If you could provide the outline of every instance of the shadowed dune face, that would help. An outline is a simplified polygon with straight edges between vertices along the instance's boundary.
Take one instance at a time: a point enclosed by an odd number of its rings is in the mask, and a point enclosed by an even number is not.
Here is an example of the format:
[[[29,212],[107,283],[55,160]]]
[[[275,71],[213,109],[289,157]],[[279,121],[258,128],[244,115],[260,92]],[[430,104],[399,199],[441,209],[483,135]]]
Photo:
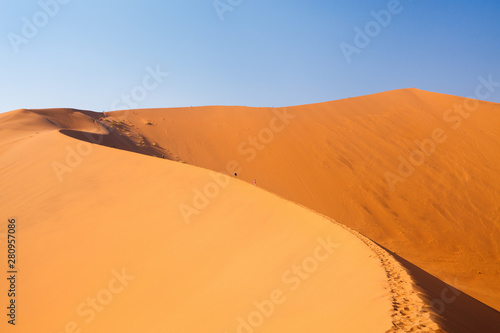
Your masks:
[[[7,219],[16,218],[19,260],[18,321],[13,331],[26,332],[234,332],[254,331],[265,332],[385,332],[391,328],[391,303],[385,273],[374,253],[351,233],[316,214],[240,181],[200,168],[84,142],[60,133],[61,129],[46,123],[46,118],[29,111],[18,111],[21,128],[25,121],[34,127],[30,130],[15,128],[8,132],[10,114],[0,116],[0,182],[5,195],[0,203],[0,231],[7,230]],[[178,208],[193,197],[193,190],[215,182],[224,188],[203,215],[188,224]],[[92,133],[93,121],[88,119],[66,134]],[[54,161],[73,169],[58,177],[53,168]],[[7,292],[0,295],[0,304],[8,304]],[[11,327],[2,319],[0,331],[8,331]],[[6,272],[6,261],[1,260],[0,268]],[[2,232],[0,240],[3,245],[6,237]],[[106,136],[119,135],[111,130]]]
[[[416,289],[420,291],[420,295],[431,308],[434,315],[434,321],[447,332],[454,333],[485,332],[497,332],[500,325],[500,313],[494,309],[486,306],[474,298],[452,286],[445,283],[394,253],[387,251],[406,269],[410,272],[415,283]]]

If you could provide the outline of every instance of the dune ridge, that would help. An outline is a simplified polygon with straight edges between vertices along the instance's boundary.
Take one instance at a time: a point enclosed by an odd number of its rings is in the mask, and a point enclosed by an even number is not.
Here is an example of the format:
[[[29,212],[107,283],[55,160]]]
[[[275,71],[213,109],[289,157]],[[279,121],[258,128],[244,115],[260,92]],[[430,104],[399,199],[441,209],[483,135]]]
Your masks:
[[[387,332],[444,332],[444,327],[447,323],[442,322],[432,311],[430,304],[423,294],[419,292],[414,280],[408,272],[389,252],[358,232],[328,217],[313,211],[315,214],[319,214],[333,223],[353,234],[369,247],[379,260],[385,271],[391,294],[393,310],[391,314],[393,327]],[[311,209],[296,203],[295,204],[305,209]],[[464,329],[470,329],[470,326]]]
[[[500,137],[500,105],[411,89],[404,89],[332,102],[284,108],[204,107],[120,111],[108,113],[108,119],[127,122],[134,126],[150,141],[165,149],[177,160],[230,174],[238,170],[239,178],[252,183],[255,178],[262,187],[332,218],[356,230],[451,285],[458,279],[465,292],[496,309],[500,309],[500,246],[497,241],[500,237],[499,207],[500,195],[499,157]],[[424,161],[415,166],[410,163],[411,156]]]
[[[432,322],[417,321],[405,324],[391,316],[394,297],[383,265],[368,246],[348,230],[313,212],[239,180],[192,166],[81,141],[64,134],[67,130],[106,136],[114,135],[106,127],[95,123],[96,115],[73,110],[50,112],[21,110],[0,116],[0,181],[8,195],[0,204],[2,215],[0,226],[5,231],[8,218],[16,218],[20,254],[19,273],[18,319],[15,327],[1,322],[2,331],[35,332],[105,332],[121,330],[131,332],[200,332],[302,332],[306,330],[317,332],[386,332],[401,324],[434,333]],[[196,221],[186,223],[179,211],[179,205],[191,198],[193,188],[202,187],[216,178],[225,188]],[[55,162],[73,169],[61,175],[53,167]],[[1,293],[0,302],[7,304],[7,294]],[[418,315],[418,309],[411,309],[411,314]],[[1,270],[7,269],[2,261]]]
[[[373,248],[384,268],[392,300],[392,330],[440,330],[451,332],[494,332],[500,324],[497,302],[498,298],[498,239],[499,229],[498,198],[497,165],[499,105],[410,89],[330,102],[286,108],[207,107],[118,111],[102,113],[69,109],[47,110],[19,110],[1,115],[2,133],[1,154],[7,159],[23,157],[19,149],[29,137],[35,137],[44,131],[59,131],[72,145],[78,154],[77,144],[86,142],[118,149],[127,154],[121,161],[131,161],[128,154],[139,153],[194,165],[231,175],[237,170],[239,179],[252,183],[256,178],[258,186],[321,215],[331,221],[337,220]],[[398,164],[425,142],[429,153],[424,152],[425,161],[392,187],[385,174],[398,175]],[[200,215],[193,215],[193,224],[205,219],[205,214],[213,209],[210,204]],[[457,105],[477,105],[476,109],[467,113],[457,111]],[[461,291],[453,301],[442,297],[456,288]],[[74,170],[59,169],[60,180],[71,176]],[[65,147],[66,161],[72,152]],[[423,184],[434,184],[427,189]],[[470,224],[472,215],[476,224]]]

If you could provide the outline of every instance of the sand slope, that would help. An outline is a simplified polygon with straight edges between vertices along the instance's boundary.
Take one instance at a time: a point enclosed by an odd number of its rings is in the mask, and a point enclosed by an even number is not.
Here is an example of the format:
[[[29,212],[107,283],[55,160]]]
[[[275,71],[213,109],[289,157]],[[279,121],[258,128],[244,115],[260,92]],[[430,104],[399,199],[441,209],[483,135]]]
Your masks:
[[[409,89],[320,104],[275,109],[270,108],[217,107],[139,110],[102,113],[64,109],[52,110],[20,110],[0,115],[0,147],[2,180],[16,196],[3,205],[28,212],[41,211],[48,207],[45,196],[60,178],[63,185],[81,169],[89,170],[86,177],[75,180],[80,185],[60,189],[50,195],[56,205],[62,193],[76,193],[67,203],[69,212],[78,211],[87,222],[89,212],[77,204],[68,203],[97,192],[95,201],[105,208],[98,213],[110,220],[117,215],[127,221],[137,214],[131,201],[144,202],[138,193],[159,193],[172,184],[181,186],[167,202],[180,204],[200,206],[199,214],[188,215],[192,226],[208,221],[219,231],[213,217],[220,220],[242,203],[249,209],[228,217],[244,221],[256,217],[268,224],[270,215],[260,215],[261,206],[232,201],[211,216],[213,199],[208,204],[194,194],[215,180],[204,170],[204,181],[182,181],[185,170],[197,170],[181,164],[167,168],[183,168],[165,184],[157,182],[166,175],[149,173],[157,168],[137,161],[152,161],[139,153],[187,163],[230,174],[238,171],[238,178],[252,183],[255,178],[259,186],[334,218],[367,236],[390,251],[408,270],[429,309],[415,295],[407,274],[392,257],[367,238],[359,235],[373,250],[384,268],[393,308],[391,312],[392,328],[422,331],[435,326],[428,321],[428,309],[433,312],[434,319],[448,332],[495,332],[500,324],[500,313],[480,303],[477,299],[499,310],[499,174],[499,105]],[[55,150],[48,151],[44,163],[48,183],[42,183],[38,169],[33,171],[49,143]],[[165,205],[155,200],[144,212],[154,221],[159,212],[155,204]],[[53,172],[53,162],[74,166]],[[85,150],[85,140],[98,144],[90,153]],[[117,164],[124,173],[117,180],[113,170]],[[165,215],[170,219],[186,222],[179,211],[177,216]],[[50,221],[51,216],[46,209],[42,221]],[[99,160],[92,159],[93,153],[102,151]],[[60,206],[50,206],[50,211],[61,211]],[[237,190],[237,196],[247,198],[247,194]],[[80,160],[74,151],[86,155]],[[157,163],[169,163],[160,159],[152,159]],[[127,205],[118,204],[114,197],[118,198]],[[79,167],[91,159],[91,165]],[[232,180],[228,188],[240,182]],[[237,320],[231,328],[234,332],[238,324]],[[295,245],[285,251],[295,251]],[[16,189],[21,182],[25,187]]]
[[[34,332],[254,332],[348,332],[385,332],[391,328],[392,298],[384,269],[375,253],[353,234],[318,215],[243,182],[188,165],[97,145],[90,145],[58,132],[63,128],[91,133],[108,133],[106,128],[93,120],[95,115],[73,111],[37,112],[19,110],[0,116],[0,182],[2,186],[0,230],[5,231],[8,218],[16,218],[18,243],[18,325],[14,328],[7,326],[5,318],[0,323],[0,331]],[[213,198],[197,205],[199,214],[188,223],[179,208],[191,204],[198,190],[203,191],[208,187]],[[1,292],[0,303],[7,304],[6,293]],[[5,250],[5,233],[0,240]],[[7,270],[2,259],[0,269]],[[3,291],[7,286],[3,281],[0,285]]]
[[[107,123],[125,121],[129,130],[140,132],[149,144],[163,149],[165,157],[232,174],[237,169],[240,178],[250,182],[256,179],[259,186],[327,215],[364,234],[412,263],[496,309],[500,309],[500,175],[500,105],[411,89],[405,89],[326,103],[285,108],[216,107],[138,110],[108,113]]]

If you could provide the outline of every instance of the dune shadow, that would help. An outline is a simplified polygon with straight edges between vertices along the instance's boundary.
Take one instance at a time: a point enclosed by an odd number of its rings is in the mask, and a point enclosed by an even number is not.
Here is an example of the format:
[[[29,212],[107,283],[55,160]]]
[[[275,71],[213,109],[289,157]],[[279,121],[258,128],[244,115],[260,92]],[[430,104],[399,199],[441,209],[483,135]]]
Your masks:
[[[387,251],[405,268],[406,268],[416,284],[421,297],[429,304],[435,320],[446,332],[455,333],[491,333],[500,333],[500,312],[494,309],[439,279],[377,243],[381,247]]]
[[[128,137],[123,135],[115,135],[114,133],[106,134],[101,134],[65,129],[58,131],[62,134],[78,140],[100,145],[112,148],[136,153],[150,156],[154,156],[171,160],[175,160],[170,156],[169,156],[159,147],[150,145],[147,141],[142,145],[139,145]]]

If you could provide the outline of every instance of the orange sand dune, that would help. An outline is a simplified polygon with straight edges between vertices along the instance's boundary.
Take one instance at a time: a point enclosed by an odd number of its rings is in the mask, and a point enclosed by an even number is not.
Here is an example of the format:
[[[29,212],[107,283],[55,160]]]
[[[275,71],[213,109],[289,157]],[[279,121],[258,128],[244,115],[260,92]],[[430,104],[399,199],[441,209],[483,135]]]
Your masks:
[[[3,310],[0,332],[54,333],[70,332],[385,332],[393,327],[391,296],[385,271],[377,255],[353,234],[312,212],[245,183],[207,170],[166,160],[83,142],[62,134],[60,130],[110,135],[105,126],[95,121],[97,115],[72,111],[17,111],[0,115],[0,180],[2,190],[0,229],[2,256],[6,255],[7,219],[15,218],[17,247],[17,318],[15,327],[7,324],[6,311],[8,285],[2,277],[0,302]],[[212,190],[213,197],[188,224],[180,209],[190,204],[198,190]],[[1,260],[0,269],[7,272],[6,260]]]
[[[108,120],[125,121],[129,127],[140,132],[148,141],[164,148],[172,158],[195,165],[232,174],[237,169],[239,178],[251,182],[256,179],[259,186],[320,212],[358,231],[426,271],[496,309],[500,309],[500,160],[500,105],[411,89],[407,89],[319,104],[282,108],[213,107],[137,110],[108,113]]]
[[[257,206],[247,206],[247,190],[236,194],[248,210],[234,212],[235,201],[221,205],[235,193],[222,191],[212,200],[207,200],[207,172],[204,182],[183,182],[184,171],[199,169],[158,159],[151,162],[183,170],[168,179],[168,185],[157,180],[167,176],[154,167],[136,162],[151,160],[134,152],[187,163],[232,175],[238,171],[238,178],[252,183],[255,178],[258,186],[324,214],[362,233],[387,249],[409,270],[423,299],[431,306],[436,319],[447,332],[495,332],[500,324],[500,313],[478,301],[500,310],[499,189],[500,105],[410,89],[326,103],[285,108],[213,107],[136,110],[101,113],[73,110],[20,110],[0,115],[0,147],[2,176],[18,196],[10,201],[12,207],[26,209],[20,203],[38,197],[45,198],[47,183],[36,188],[36,194],[25,188],[16,192],[14,184],[26,179],[36,183],[40,181],[38,171],[12,161],[38,159],[50,140],[58,148],[40,165],[50,165],[51,175],[64,184],[84,169],[90,174],[84,179],[74,180],[86,187],[74,196],[74,185],[50,197],[55,198],[67,192],[74,200],[95,192],[97,201],[116,202],[102,215],[111,221],[113,216],[134,217],[135,213],[121,213],[125,206],[128,211],[130,193],[162,193],[156,186],[178,188],[171,197],[166,196],[160,205],[175,201],[184,209],[168,219],[189,221],[191,226],[225,219],[224,215],[253,224],[256,218],[267,226],[272,219]],[[401,294],[412,288],[397,281],[408,280],[397,264],[391,265],[381,249],[367,241],[382,262],[386,272],[394,310],[392,314],[393,329],[425,331],[424,326],[403,326],[408,322],[417,322],[412,314],[423,305],[403,304],[402,300],[415,298]],[[55,136],[37,146],[29,144],[45,131]],[[294,217],[295,213],[286,206],[277,215]],[[94,143],[92,152],[87,155],[83,140]],[[158,216],[154,207],[148,207],[143,214]],[[66,210],[88,214],[80,205]],[[111,198],[123,196],[124,206]],[[275,198],[259,194],[265,203]],[[91,159],[95,152],[102,152],[98,160]],[[124,171],[117,180],[115,169]],[[269,252],[271,247],[253,253]],[[82,168],[78,167],[91,160],[90,164]],[[230,187],[240,182],[232,180]],[[109,227],[107,233],[118,228]]]

